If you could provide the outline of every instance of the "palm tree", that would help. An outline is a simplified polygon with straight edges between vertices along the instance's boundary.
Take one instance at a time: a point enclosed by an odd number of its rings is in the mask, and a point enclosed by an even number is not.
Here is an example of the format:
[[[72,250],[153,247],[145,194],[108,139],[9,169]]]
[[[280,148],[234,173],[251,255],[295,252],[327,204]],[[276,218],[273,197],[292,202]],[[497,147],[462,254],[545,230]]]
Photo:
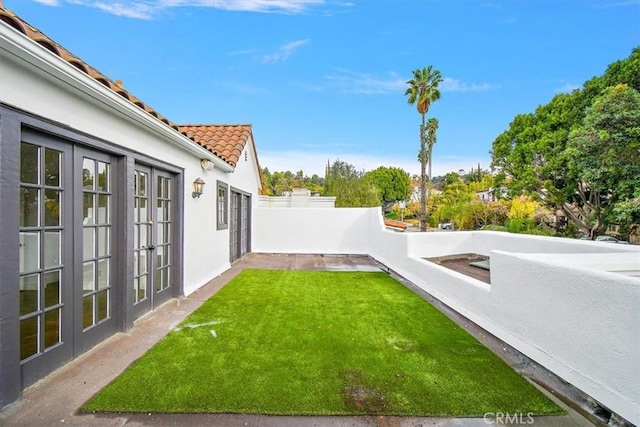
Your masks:
[[[404,94],[409,96],[408,103],[411,105],[417,104],[417,109],[422,118],[420,129],[420,138],[421,146],[419,154],[419,158],[421,163],[421,191],[420,224],[421,231],[426,231],[427,227],[426,216],[426,163],[428,159],[430,163],[430,153],[426,151],[426,139],[427,127],[425,117],[431,103],[437,101],[440,97],[440,92],[437,87],[443,80],[441,74],[438,70],[433,70],[431,66],[421,69],[417,69],[413,71],[413,78],[406,82],[409,86]],[[434,134],[434,143],[435,141],[435,132]]]
[[[436,132],[438,128],[439,123],[437,118],[429,118],[427,121],[427,146],[428,168],[428,178],[431,182],[432,174],[432,152],[433,146],[436,142]]]

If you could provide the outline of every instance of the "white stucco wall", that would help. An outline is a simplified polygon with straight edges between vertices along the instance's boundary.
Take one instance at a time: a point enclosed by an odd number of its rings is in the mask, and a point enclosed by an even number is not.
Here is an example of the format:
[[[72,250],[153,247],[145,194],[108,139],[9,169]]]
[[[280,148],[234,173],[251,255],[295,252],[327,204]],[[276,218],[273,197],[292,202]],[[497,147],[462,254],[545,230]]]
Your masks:
[[[439,232],[427,233],[428,238],[422,233],[413,233],[408,236],[410,254],[421,257],[435,257],[465,253],[476,253],[488,256],[492,250],[498,249],[510,252],[529,253],[547,253],[551,254],[570,253],[611,253],[638,252],[638,246],[616,244],[555,237],[527,235],[492,231],[461,231],[459,232]]]
[[[536,360],[544,360],[547,367],[569,382],[592,395],[624,417],[636,423],[639,419],[640,391],[640,317],[638,310],[640,303],[640,279],[625,276],[575,264],[575,254],[556,256],[533,254],[517,254],[494,250],[491,255],[491,296],[498,304],[511,302],[518,307],[492,312],[492,321],[500,325],[520,343],[513,345]],[[596,254],[579,255],[598,259]]]
[[[72,129],[135,152],[139,152],[183,170],[184,176],[184,210],[183,214],[184,232],[184,273],[183,277],[184,293],[189,294],[229,268],[229,230],[216,230],[216,183],[217,179],[257,196],[260,184],[253,144],[247,144],[247,162],[243,154],[234,173],[228,173],[231,168],[218,159],[214,171],[204,171],[199,163],[201,159],[212,155],[169,128],[90,77],[33,42],[19,35],[12,29],[1,23],[3,32],[0,41],[0,100],[4,103],[64,125]],[[193,181],[200,176],[206,183],[203,196],[195,199],[191,197]],[[30,53],[28,49],[33,49],[36,54]],[[38,57],[43,54],[45,61]],[[143,115],[141,120],[136,114]]]
[[[309,191],[305,189],[304,192],[293,193],[293,194],[286,196],[259,196],[257,206],[267,208],[267,207],[276,208],[335,208],[335,197],[327,197],[311,196]]]
[[[260,195],[257,200],[257,207],[287,208],[291,206],[291,202],[289,197],[285,196],[268,196]]]
[[[343,208],[335,209],[313,208],[254,208],[253,252],[282,253],[315,253],[338,254],[368,254],[368,226],[371,216],[376,214],[379,209],[362,208]]]
[[[636,424],[640,422],[640,334],[640,279],[613,271],[640,269],[640,247],[566,239],[493,232],[394,233],[385,228],[378,208],[362,210],[264,209],[256,211],[256,252],[330,253],[367,253],[454,309],[567,381],[573,384],[613,411]],[[491,256],[491,285],[422,259],[461,253],[479,253]]]
[[[254,145],[253,141],[249,140],[240,156],[234,171],[232,174],[228,174],[228,182],[230,186],[237,188],[245,192],[251,193],[254,198],[254,204],[261,188],[261,181],[258,162],[258,154],[254,149]]]

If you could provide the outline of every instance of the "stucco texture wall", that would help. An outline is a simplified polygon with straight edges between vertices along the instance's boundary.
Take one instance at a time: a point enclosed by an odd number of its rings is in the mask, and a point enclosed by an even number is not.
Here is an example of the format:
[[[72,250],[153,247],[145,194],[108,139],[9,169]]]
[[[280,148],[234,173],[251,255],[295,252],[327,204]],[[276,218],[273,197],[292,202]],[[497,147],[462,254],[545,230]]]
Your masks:
[[[255,162],[242,163],[233,174],[216,167],[213,171],[205,171],[200,167],[200,156],[181,147],[153,128],[133,119],[122,111],[96,99],[88,88],[86,93],[69,90],[69,85],[60,78],[75,80],[86,79],[84,83],[100,91],[109,91],[87,76],[74,76],[80,71],[58,58],[60,67],[69,72],[54,75],[32,66],[19,59],[8,57],[2,57],[2,102],[68,127],[109,143],[135,152],[142,153],[172,166],[183,170],[184,184],[184,209],[181,213],[184,225],[183,289],[185,294],[189,294],[229,268],[229,230],[216,230],[216,180],[221,180],[252,194],[258,194],[259,178]],[[204,194],[200,198],[192,199],[193,181],[199,176],[206,182]],[[106,93],[122,102],[115,93]],[[250,147],[250,158],[255,159],[255,154]]]

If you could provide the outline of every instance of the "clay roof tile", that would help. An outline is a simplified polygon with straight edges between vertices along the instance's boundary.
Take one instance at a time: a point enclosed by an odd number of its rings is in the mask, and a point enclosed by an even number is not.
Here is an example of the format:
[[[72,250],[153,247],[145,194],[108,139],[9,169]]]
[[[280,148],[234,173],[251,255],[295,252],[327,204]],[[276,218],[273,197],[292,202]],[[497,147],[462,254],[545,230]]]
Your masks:
[[[228,163],[235,167],[237,164],[243,151],[250,140],[252,132],[250,125],[182,125],[178,128],[183,132],[193,135],[196,142],[200,145],[211,150]]]

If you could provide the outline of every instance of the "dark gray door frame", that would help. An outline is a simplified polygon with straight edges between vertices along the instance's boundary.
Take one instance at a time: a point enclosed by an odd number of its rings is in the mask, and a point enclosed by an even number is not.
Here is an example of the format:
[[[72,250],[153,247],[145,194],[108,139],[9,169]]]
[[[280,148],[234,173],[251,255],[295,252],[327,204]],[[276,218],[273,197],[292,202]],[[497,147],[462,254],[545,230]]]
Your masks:
[[[0,216],[0,235],[3,236],[2,242],[3,254],[0,258],[0,409],[20,398],[22,391],[20,363],[19,312],[19,290],[16,284],[19,276],[19,210],[19,170],[21,123],[20,116],[13,111],[0,107],[0,199],[1,203]]]
[[[233,262],[239,259],[247,253],[251,252],[251,223],[252,219],[251,214],[252,198],[252,194],[234,187],[230,187],[229,194],[229,218],[230,242],[229,246],[230,256],[230,261]],[[244,252],[242,250],[243,210],[243,201],[245,197],[248,204],[247,209],[247,214],[246,247]],[[234,194],[239,195],[237,206],[232,206],[234,201]],[[233,242],[234,237],[237,243],[234,254]],[[232,221],[237,224],[234,228],[232,224]],[[235,232],[236,236],[231,234]]]
[[[43,136],[61,140],[68,144],[106,152],[112,156],[114,170],[119,170],[114,176],[113,186],[118,190],[118,209],[113,212],[113,222],[118,224],[113,236],[113,263],[121,267],[113,271],[115,281],[126,284],[130,283],[133,276],[133,255],[132,222],[130,218],[133,196],[133,173],[136,163],[143,163],[174,174],[173,197],[173,249],[172,256],[175,263],[172,274],[172,285],[171,296],[182,296],[184,292],[183,274],[184,238],[183,227],[184,205],[184,170],[142,153],[134,152],[116,144],[73,129],[66,125],[23,111],[12,106],[0,103],[0,199],[2,206],[0,210],[0,229],[2,256],[0,260],[0,409],[21,398],[23,386],[20,367],[19,298],[18,278],[19,274],[19,216],[20,144],[23,130],[32,129]],[[125,291],[115,293],[116,306],[122,309],[114,318],[116,330],[124,331],[133,327],[134,318],[127,303],[129,286],[124,285]]]
[[[73,195],[73,175],[71,167],[73,163],[73,146],[64,140],[23,128],[21,133],[19,145],[23,142],[60,151],[63,155],[61,188],[63,188],[62,195],[61,214],[63,228],[61,246],[61,277],[62,281],[61,292],[61,318],[60,322],[61,330],[60,343],[48,349],[45,354],[41,354],[31,359],[26,359],[21,362],[22,387],[30,385],[52,371],[52,367],[59,366],[73,358],[73,305],[74,283],[73,276],[74,262],[72,254],[74,253],[73,246],[75,231],[73,221],[74,216],[73,209],[74,204]]]
[[[84,156],[93,160],[109,163],[110,167],[110,178],[111,196],[110,239],[109,278],[108,304],[109,311],[108,318],[85,330],[79,319],[83,319],[83,299],[81,287],[83,280],[83,238],[76,237],[74,244],[75,265],[74,270],[74,336],[73,343],[75,351],[73,355],[78,356],[118,331],[118,324],[123,323],[119,320],[125,313],[116,305],[116,301],[120,300],[119,294],[125,292],[124,285],[117,272],[121,269],[115,264],[119,258],[116,254],[123,249],[117,237],[122,235],[118,231],[122,225],[118,220],[117,212],[121,211],[119,203],[121,199],[119,188],[114,188],[117,182],[114,178],[122,174],[118,167],[118,159],[110,154],[78,146],[74,146],[74,165],[73,172],[75,181],[74,200],[73,208],[76,233],[83,233],[82,213],[83,207],[83,186],[81,169]]]
[[[133,169],[147,174],[148,183],[148,214],[152,224],[148,229],[148,246],[154,247],[145,254],[149,257],[147,284],[147,295],[146,300],[134,304],[135,291],[132,286],[133,280],[127,286],[128,291],[127,306],[133,321],[149,311],[154,309],[171,298],[183,295],[182,272],[182,241],[183,237],[182,226],[182,181],[181,176],[165,169],[158,165],[151,165],[135,162]],[[171,180],[169,196],[171,200],[170,210],[169,214],[171,219],[170,234],[169,238],[171,242],[170,251],[171,264],[169,281],[170,287],[158,292],[155,289],[155,271],[157,267],[156,258],[158,252],[157,229],[158,222],[156,206],[157,202],[157,179],[160,175]],[[135,207],[133,203],[134,197],[133,192],[129,201],[132,212]],[[136,233],[134,221],[131,221],[131,234]],[[131,278],[135,275],[134,257],[131,258],[133,272]],[[132,245],[132,253],[137,250]]]

